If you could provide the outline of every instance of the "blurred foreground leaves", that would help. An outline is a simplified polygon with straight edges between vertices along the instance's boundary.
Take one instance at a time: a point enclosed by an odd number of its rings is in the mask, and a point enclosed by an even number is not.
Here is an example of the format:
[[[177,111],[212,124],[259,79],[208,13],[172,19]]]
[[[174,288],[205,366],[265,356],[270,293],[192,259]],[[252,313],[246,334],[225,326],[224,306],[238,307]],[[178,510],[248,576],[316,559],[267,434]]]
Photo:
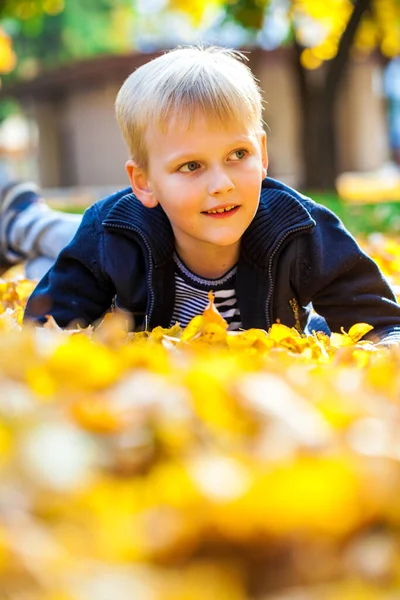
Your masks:
[[[33,283],[13,278],[0,283],[0,597],[9,600],[132,600],[201,600],[376,600],[396,600],[400,586],[400,349],[384,348],[360,339],[371,328],[362,323],[341,334],[304,336],[278,323],[268,333],[256,329],[231,335],[212,305],[183,331],[178,327],[128,334],[124,315],[108,315],[97,329],[62,331],[51,321],[44,329],[20,329],[23,307]],[[377,236],[366,246],[396,287],[399,282],[400,247],[393,241]]]

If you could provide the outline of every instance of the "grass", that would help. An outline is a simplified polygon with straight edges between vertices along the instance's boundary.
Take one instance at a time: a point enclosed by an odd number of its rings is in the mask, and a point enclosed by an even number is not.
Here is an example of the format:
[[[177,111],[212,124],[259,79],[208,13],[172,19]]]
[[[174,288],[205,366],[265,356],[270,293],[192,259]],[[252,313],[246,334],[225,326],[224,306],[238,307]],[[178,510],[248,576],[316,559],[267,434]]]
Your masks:
[[[323,193],[319,192],[314,193],[306,191],[305,193],[317,202],[331,209],[343,222],[348,229],[355,235],[368,235],[374,232],[381,232],[396,235],[400,235],[400,201],[374,204],[352,204],[342,201],[337,194],[333,191]]]

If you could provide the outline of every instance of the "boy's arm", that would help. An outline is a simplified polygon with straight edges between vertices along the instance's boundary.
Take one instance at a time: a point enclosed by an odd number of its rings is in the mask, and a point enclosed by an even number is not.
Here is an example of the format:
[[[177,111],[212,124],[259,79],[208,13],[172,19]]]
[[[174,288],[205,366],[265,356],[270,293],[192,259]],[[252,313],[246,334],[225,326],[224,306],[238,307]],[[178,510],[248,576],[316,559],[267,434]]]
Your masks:
[[[66,327],[72,323],[78,323],[82,326],[87,326],[103,316],[112,303],[115,292],[114,286],[102,271],[103,257],[103,233],[98,215],[98,206],[94,205],[85,212],[78,231],[70,243],[62,250],[53,266],[38,284],[28,301],[25,312],[24,320],[45,324],[46,316],[51,314],[59,326]]]
[[[374,330],[366,338],[387,343],[400,342],[400,309],[393,292],[375,262],[362,251],[357,243],[338,218],[331,211],[315,204],[311,213],[317,224],[310,235],[299,238],[296,266],[297,288],[300,292],[301,304],[306,305],[311,302],[317,312],[325,318],[332,331],[340,332],[342,326],[346,331],[356,322],[365,322],[373,326]]]

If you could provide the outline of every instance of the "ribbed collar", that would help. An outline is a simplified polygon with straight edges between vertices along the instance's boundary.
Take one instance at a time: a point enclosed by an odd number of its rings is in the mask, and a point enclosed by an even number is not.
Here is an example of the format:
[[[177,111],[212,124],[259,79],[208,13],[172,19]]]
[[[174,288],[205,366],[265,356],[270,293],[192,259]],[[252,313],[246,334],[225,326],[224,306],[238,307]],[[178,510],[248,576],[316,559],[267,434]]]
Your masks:
[[[103,223],[104,226],[121,228],[131,231],[135,231],[142,237],[146,239],[151,249],[155,266],[162,266],[166,260],[171,259],[174,251],[174,238],[172,229],[169,221],[164,211],[159,204],[155,207],[150,209],[143,206],[133,193],[129,193],[124,196],[112,207]]]
[[[314,226],[315,222],[306,208],[297,198],[288,191],[275,187],[273,180],[264,179],[261,191],[259,207],[255,216],[242,238],[241,251],[254,261],[260,266],[264,267],[267,259],[281,239],[287,235],[290,231]]]
[[[310,214],[300,200],[290,193],[290,189],[268,178],[263,181],[258,209],[252,222],[245,232],[242,239],[241,251],[251,260],[255,262],[263,269],[266,265],[266,260],[281,239],[292,231],[301,228],[311,228],[315,223]],[[174,250],[174,240],[172,228],[164,211],[159,204],[153,209],[145,208],[132,192],[121,197],[111,209],[103,222],[103,226],[134,231],[148,243],[152,253],[155,266],[159,267],[172,258]]]

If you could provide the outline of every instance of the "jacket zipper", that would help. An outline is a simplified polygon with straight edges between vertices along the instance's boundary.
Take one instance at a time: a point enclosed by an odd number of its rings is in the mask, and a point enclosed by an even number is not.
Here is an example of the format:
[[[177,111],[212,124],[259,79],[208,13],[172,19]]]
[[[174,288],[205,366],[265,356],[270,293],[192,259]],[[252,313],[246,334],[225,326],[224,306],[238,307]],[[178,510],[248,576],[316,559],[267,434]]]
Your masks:
[[[276,246],[271,254],[269,261],[268,270],[269,286],[269,290],[266,302],[266,310],[265,312],[267,325],[267,329],[271,328],[270,305],[272,298],[274,285],[273,280],[272,266],[274,258],[285,240],[293,234],[313,228],[313,224],[308,225],[299,227],[292,229],[284,234]]]
[[[149,244],[144,235],[137,229],[131,226],[122,225],[114,224],[110,224],[107,226],[111,227],[130,230],[134,232],[139,235],[145,246],[148,252],[149,261],[149,265],[147,281],[150,299],[150,303],[148,313],[146,316],[145,325],[146,330],[148,325],[151,321],[152,314],[154,307],[155,297],[154,290],[152,284],[153,265],[153,261],[151,249]]]

